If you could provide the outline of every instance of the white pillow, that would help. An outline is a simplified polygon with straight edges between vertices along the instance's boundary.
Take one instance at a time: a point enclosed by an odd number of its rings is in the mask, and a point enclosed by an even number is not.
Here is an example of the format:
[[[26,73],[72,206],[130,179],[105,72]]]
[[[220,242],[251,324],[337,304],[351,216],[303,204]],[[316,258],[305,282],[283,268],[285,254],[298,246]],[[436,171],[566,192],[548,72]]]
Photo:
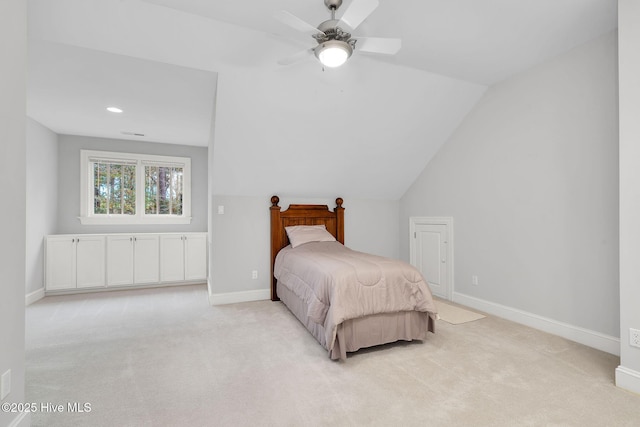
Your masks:
[[[336,241],[335,237],[327,231],[325,225],[320,225],[308,226],[305,225],[301,226],[294,226],[284,227],[292,247],[294,248],[308,242],[325,242]]]

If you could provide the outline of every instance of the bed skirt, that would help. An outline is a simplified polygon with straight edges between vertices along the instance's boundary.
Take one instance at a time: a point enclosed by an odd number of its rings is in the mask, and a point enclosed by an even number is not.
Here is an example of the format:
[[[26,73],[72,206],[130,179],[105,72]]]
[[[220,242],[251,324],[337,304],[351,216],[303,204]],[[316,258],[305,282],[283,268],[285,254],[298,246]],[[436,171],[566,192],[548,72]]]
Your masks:
[[[280,299],[287,307],[310,332],[323,347],[328,350],[331,359],[346,359],[346,352],[354,352],[360,349],[402,340],[408,341],[425,339],[428,331],[434,332],[434,322],[429,313],[412,311],[371,315],[360,318],[350,319],[338,325],[336,342],[331,350],[326,342],[324,327],[310,320],[307,314],[307,305],[296,295],[278,282],[277,287],[277,294]]]

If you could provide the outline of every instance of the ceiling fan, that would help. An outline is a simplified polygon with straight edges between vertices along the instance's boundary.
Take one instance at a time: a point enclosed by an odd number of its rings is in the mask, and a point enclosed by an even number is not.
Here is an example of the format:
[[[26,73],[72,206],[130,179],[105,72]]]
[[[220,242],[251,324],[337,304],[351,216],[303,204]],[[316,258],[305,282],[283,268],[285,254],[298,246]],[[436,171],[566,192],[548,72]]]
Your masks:
[[[353,0],[340,19],[336,19],[335,14],[342,4],[344,0],[324,0],[325,5],[331,13],[331,19],[325,21],[315,27],[287,11],[281,11],[275,15],[277,19],[295,29],[310,35],[315,39],[318,45],[278,61],[279,65],[288,65],[307,58],[313,54],[324,66],[332,68],[341,66],[345,63],[356,49],[363,52],[392,55],[398,52],[401,47],[401,39],[393,38],[354,37],[343,28],[354,30],[379,6],[379,0]]]

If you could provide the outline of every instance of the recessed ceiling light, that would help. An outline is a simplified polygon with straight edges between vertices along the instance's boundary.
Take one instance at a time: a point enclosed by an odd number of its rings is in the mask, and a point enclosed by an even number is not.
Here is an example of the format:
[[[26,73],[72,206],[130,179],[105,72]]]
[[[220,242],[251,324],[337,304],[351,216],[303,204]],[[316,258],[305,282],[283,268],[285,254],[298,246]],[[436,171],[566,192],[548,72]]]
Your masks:
[[[119,108],[114,106],[106,107],[107,111],[114,113],[122,113],[123,111],[123,110]]]

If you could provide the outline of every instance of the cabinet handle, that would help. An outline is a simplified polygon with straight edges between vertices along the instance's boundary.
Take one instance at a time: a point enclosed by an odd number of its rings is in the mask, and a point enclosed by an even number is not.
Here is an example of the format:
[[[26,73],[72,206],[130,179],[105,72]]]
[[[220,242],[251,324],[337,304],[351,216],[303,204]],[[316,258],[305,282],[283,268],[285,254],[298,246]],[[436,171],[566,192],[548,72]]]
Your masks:
[[[75,238],[73,238],[72,241],[72,243],[75,243]]]
[[[134,237],[134,241],[137,241],[137,237]]]
[[[133,241],[133,237],[130,237],[130,241]]]

